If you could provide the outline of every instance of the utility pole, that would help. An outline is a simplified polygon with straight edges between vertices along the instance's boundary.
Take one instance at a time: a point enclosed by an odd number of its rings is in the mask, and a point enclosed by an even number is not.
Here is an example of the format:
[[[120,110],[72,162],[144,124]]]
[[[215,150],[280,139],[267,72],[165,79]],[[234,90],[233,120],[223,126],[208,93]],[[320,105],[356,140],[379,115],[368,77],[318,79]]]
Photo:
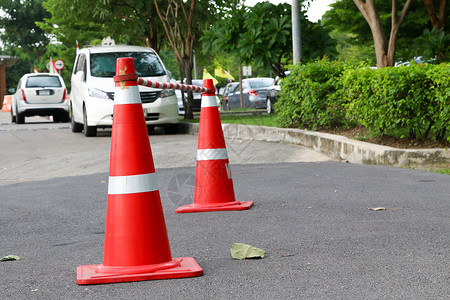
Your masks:
[[[299,0],[292,0],[291,10],[292,20],[292,30],[293,52],[293,61],[294,65],[301,62],[301,37],[300,16],[300,11]]]
[[[241,108],[245,108],[244,103],[243,95],[242,80],[242,64],[240,64],[239,67],[239,83],[240,99],[240,106]]]
[[[195,50],[193,50],[193,65],[194,75],[194,79],[197,80],[197,74],[196,61]]]

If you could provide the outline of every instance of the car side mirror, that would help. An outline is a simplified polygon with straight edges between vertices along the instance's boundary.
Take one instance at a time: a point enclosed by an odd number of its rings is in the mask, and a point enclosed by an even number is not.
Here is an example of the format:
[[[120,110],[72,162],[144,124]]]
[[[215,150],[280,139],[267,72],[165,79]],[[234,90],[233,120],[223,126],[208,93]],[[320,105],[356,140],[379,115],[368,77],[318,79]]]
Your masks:
[[[83,71],[79,71],[76,73],[76,77],[80,80],[83,81],[87,80],[85,78],[85,72]]]
[[[16,91],[16,89],[14,88],[9,88],[8,91],[10,94],[14,94]]]

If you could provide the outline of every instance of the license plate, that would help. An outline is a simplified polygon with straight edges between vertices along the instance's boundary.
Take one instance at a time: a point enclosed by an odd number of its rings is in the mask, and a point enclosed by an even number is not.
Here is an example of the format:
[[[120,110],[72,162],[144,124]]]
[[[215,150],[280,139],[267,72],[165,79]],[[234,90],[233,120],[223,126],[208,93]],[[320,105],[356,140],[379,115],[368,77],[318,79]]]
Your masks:
[[[41,90],[40,92],[39,90],[39,95],[47,96],[50,95],[50,90]]]

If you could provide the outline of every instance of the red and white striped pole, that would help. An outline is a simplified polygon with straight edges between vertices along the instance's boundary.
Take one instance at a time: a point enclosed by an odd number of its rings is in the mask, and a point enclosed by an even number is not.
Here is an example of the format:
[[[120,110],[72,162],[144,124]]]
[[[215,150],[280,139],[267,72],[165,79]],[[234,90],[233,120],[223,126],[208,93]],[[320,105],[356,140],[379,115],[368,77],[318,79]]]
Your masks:
[[[103,264],[79,266],[77,270],[77,284],[95,284],[200,276],[204,272],[192,257],[185,257],[172,259],[156,176],[152,154],[141,103],[135,70],[132,58],[118,58],[117,63],[117,69],[115,78],[115,100],[113,113],[114,117],[112,130],[107,212],[106,219]]]
[[[176,89],[185,91],[202,92],[210,92],[210,89],[193,85],[188,85],[169,82],[156,82],[141,78],[138,78],[138,84],[144,86],[153,88],[166,89]]]
[[[246,201],[240,202],[235,200],[233,184],[226,146],[225,142],[213,83],[211,79],[205,79],[202,84],[207,91],[202,93],[202,97],[198,141],[197,160],[194,195],[194,203],[180,207],[174,212],[179,213],[214,211],[243,210],[248,209],[255,203],[252,201]]]

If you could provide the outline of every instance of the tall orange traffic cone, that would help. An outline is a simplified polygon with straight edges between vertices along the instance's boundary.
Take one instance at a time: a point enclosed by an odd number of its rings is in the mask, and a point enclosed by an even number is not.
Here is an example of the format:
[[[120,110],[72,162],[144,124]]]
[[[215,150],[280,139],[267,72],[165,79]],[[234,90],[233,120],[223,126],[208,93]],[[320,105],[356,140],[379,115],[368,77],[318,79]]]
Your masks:
[[[77,270],[77,284],[92,284],[148,280],[200,276],[204,271],[193,258],[187,257],[172,259],[160,197],[156,179],[154,165],[137,83],[137,78],[132,58],[118,58],[117,63],[113,128],[112,129],[107,213],[106,218],[103,264],[79,266]]]
[[[185,205],[174,211],[178,213],[201,212],[212,211],[245,210],[254,205],[254,201],[248,201],[240,202],[235,200],[235,196],[227,152],[217,103],[215,95],[215,88],[211,79],[204,79],[203,86],[211,92],[202,93],[202,98],[199,129],[198,140],[197,161],[193,204]]]

